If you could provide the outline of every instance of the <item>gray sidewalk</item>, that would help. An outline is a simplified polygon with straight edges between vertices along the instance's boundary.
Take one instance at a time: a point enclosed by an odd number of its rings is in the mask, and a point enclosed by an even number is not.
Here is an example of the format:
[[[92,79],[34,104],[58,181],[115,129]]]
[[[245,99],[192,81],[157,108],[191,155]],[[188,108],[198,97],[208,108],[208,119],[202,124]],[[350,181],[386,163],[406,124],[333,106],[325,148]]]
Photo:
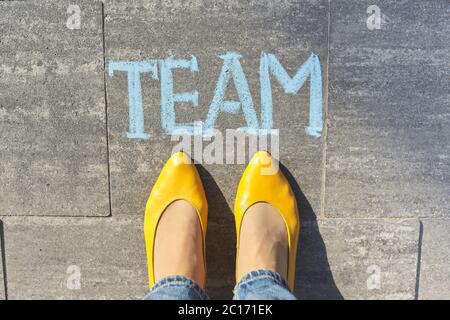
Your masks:
[[[173,70],[174,92],[198,92],[198,107],[190,101],[175,103],[177,124],[207,120],[225,58],[239,60],[259,123],[263,123],[262,103],[268,91],[261,91],[264,55],[273,54],[292,77],[314,52],[321,66],[324,128],[317,138],[304,130],[309,126],[311,92],[316,89],[309,78],[296,94],[289,94],[272,74],[273,128],[279,130],[280,161],[298,199],[302,222],[297,271],[296,295],[302,299],[450,299],[450,21],[449,1],[284,0],[232,1],[92,0],[0,1],[0,262],[0,298],[11,299],[141,299],[146,292],[147,275],[142,219],[147,197],[163,165],[178,142],[166,133],[171,114],[163,113],[170,101],[164,100],[165,66],[170,57],[187,61],[190,67]],[[207,239],[208,291],[212,298],[231,298],[234,284],[235,242],[233,212],[234,195],[245,164],[203,164],[199,165],[211,212]],[[249,125],[247,97],[237,112],[222,110],[213,125],[222,132]],[[231,80],[224,99],[239,101],[238,92],[245,92],[245,83]],[[128,106],[142,95],[142,115]],[[130,67],[133,62],[141,70],[134,83]],[[149,134],[137,139],[130,136],[133,130]],[[379,8],[381,21],[374,18]]]

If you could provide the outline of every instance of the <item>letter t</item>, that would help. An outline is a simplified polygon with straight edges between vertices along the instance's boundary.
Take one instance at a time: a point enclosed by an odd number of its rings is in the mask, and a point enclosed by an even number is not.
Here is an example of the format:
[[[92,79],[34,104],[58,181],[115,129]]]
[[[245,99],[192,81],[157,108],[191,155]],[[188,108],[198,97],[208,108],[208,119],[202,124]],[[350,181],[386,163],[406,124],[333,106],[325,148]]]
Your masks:
[[[108,74],[111,78],[115,70],[128,72],[128,87],[129,109],[129,128],[126,136],[131,139],[149,139],[150,135],[144,131],[144,116],[142,100],[142,91],[140,78],[140,74],[146,72],[151,72],[152,78],[156,80],[158,79],[157,68],[157,60],[150,60],[146,61],[113,61],[109,62]]]

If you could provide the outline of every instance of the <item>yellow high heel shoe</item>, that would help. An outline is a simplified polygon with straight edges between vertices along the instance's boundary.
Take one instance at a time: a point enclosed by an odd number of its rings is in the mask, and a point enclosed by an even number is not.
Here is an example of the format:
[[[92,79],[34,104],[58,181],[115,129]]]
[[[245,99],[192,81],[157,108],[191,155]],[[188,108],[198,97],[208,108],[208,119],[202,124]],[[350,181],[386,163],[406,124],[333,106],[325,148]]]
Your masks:
[[[163,168],[151,192],[146,205],[144,221],[144,231],[146,246],[149,280],[149,285],[150,289],[155,283],[154,272],[154,261],[153,257],[154,247],[154,242],[159,221],[166,208],[173,202],[177,200],[184,200],[189,202],[195,209],[198,215],[202,232],[203,246],[203,260],[206,268],[206,252],[205,239],[207,226],[208,208],[207,202],[203,186],[197,170],[191,159],[183,152],[177,152],[170,157]]]
[[[277,209],[285,222],[288,236],[288,277],[287,282],[291,291],[294,291],[295,272],[296,258],[299,234],[300,223],[295,196],[287,180],[278,167],[275,161],[268,152],[262,151],[258,151],[252,158],[244,172],[240,181],[237,192],[234,210],[236,230],[237,255],[239,251],[239,244],[241,224],[244,216],[248,208],[254,204],[260,202],[265,202],[270,204]],[[239,282],[237,268],[238,257],[236,255],[236,282]]]

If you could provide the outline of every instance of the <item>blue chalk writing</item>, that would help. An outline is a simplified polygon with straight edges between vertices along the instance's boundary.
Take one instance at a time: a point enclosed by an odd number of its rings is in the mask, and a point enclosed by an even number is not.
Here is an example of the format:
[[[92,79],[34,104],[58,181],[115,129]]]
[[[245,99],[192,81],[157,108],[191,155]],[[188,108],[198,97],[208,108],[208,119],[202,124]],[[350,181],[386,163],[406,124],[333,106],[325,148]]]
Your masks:
[[[218,80],[213,98],[203,128],[206,134],[214,128],[218,115],[220,111],[228,113],[237,113],[242,106],[242,108],[247,125],[247,127],[239,129],[250,131],[259,130],[258,122],[252,99],[247,81],[241,65],[239,61],[240,55],[233,52],[229,52],[224,55],[220,56],[224,61]],[[225,92],[231,76],[232,76],[240,102],[236,101],[224,101]]]
[[[300,67],[292,78],[273,54],[262,53],[259,67],[261,98],[261,127],[259,125],[248,83],[240,62],[240,54],[233,52],[228,52],[220,57],[223,63],[205,122],[185,123],[176,123],[175,102],[191,102],[195,108],[199,106],[199,91],[174,93],[173,77],[172,70],[179,68],[190,69],[191,73],[199,72],[196,56],[191,56],[191,60],[180,60],[170,57],[166,59],[141,61],[110,61],[108,69],[109,76],[112,77],[115,70],[127,72],[128,80],[129,114],[129,128],[127,134],[128,138],[149,139],[150,135],[144,131],[144,115],[142,101],[142,94],[140,74],[150,72],[153,79],[158,80],[158,62],[161,70],[161,125],[167,134],[182,131],[186,133],[196,135],[200,131],[207,136],[213,131],[220,112],[236,114],[242,110],[247,126],[237,129],[251,133],[256,133],[260,130],[273,130],[273,105],[270,75],[273,75],[286,93],[294,95],[301,89],[309,76],[310,80],[309,125],[305,130],[308,135],[320,138],[323,128],[322,101],[322,78],[319,58],[313,53]],[[231,78],[233,79],[234,85],[240,101],[224,100],[226,91]]]
[[[150,135],[144,131],[144,115],[142,101],[142,91],[140,77],[141,73],[151,72],[152,78],[156,80],[158,79],[157,70],[157,61],[153,60],[147,61],[110,61],[108,67],[108,73],[111,78],[115,70],[120,71],[124,71],[128,73],[128,87],[129,109],[129,129],[126,136],[129,138],[149,139]]]
[[[320,62],[318,58],[315,54],[311,54],[307,61],[300,67],[293,78],[290,77],[277,59],[273,54],[267,54],[263,52],[261,55],[260,66],[261,105],[262,128],[268,130],[272,129],[273,124],[272,115],[273,111],[272,102],[272,92],[269,72],[272,72],[287,94],[296,94],[304,84],[308,76],[310,76],[310,94],[309,117],[309,125],[306,129],[307,134],[316,137],[320,137],[323,128],[322,107],[322,80]]]
[[[199,95],[198,91],[178,93],[173,93],[173,78],[172,69],[181,68],[189,68],[192,73],[198,72],[198,66],[196,57],[192,55],[191,60],[176,60],[171,57],[160,61],[161,77],[161,123],[167,134],[171,134],[176,130],[184,130],[193,134],[194,132],[194,128],[193,124],[184,123],[180,124],[176,124],[175,106],[175,102],[191,102],[194,107],[198,107],[198,99]]]

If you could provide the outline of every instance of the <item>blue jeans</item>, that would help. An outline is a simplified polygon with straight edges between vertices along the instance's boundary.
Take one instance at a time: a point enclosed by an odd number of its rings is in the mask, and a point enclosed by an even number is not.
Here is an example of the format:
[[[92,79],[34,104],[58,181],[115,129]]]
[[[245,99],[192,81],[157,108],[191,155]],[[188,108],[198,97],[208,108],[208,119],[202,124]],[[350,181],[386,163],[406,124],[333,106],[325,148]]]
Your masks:
[[[234,289],[234,300],[296,300],[295,296],[291,293],[284,279],[276,272],[269,270],[255,270],[243,276]],[[205,291],[193,280],[183,276],[176,275],[166,277],[160,280],[153,286],[148,294],[144,298],[144,300],[207,300],[209,298]]]

